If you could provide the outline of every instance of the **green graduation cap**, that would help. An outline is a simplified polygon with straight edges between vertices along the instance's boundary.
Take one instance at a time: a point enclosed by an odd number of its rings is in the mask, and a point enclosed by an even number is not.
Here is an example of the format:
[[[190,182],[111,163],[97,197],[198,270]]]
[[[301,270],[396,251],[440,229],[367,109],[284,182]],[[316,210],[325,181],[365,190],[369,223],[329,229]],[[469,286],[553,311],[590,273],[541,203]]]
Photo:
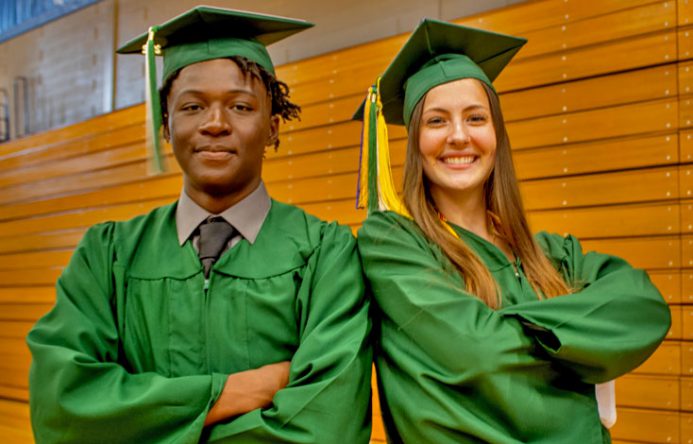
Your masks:
[[[425,18],[415,30],[383,74],[369,91],[368,96],[354,115],[354,120],[363,120],[363,129],[359,178],[357,196],[357,206],[361,208],[368,206],[369,211],[388,209],[408,216],[408,212],[397,195],[391,176],[386,123],[408,125],[414,108],[430,89],[439,85],[463,78],[476,78],[493,88],[492,82],[527,41],[526,39]]]
[[[153,150],[154,167],[158,172],[163,171],[163,164],[160,146],[161,110],[157,88],[157,80],[155,56],[163,56],[163,70],[162,83],[166,82],[174,73],[186,66],[203,61],[234,56],[242,56],[260,65],[274,75],[274,67],[267,51],[266,46],[313,26],[311,23],[301,20],[244,11],[204,6],[198,6],[158,26],[151,26],[148,32],[137,37],[121,46],[116,52],[123,54],[145,54],[147,73],[145,77],[146,85],[148,146]]]

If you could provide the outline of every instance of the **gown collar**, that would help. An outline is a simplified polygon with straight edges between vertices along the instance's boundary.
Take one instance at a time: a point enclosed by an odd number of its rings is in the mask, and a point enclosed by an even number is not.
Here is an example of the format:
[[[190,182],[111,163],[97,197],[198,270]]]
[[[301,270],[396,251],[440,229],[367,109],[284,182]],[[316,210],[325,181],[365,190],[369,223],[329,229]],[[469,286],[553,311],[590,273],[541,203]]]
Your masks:
[[[185,191],[181,191],[176,211],[176,222],[178,242],[181,246],[190,238],[201,223],[211,216],[221,216],[239,232],[249,243],[253,244],[269,212],[271,205],[271,200],[262,181],[259,186],[251,193],[243,199],[218,215],[214,215],[201,207],[189,197]]]

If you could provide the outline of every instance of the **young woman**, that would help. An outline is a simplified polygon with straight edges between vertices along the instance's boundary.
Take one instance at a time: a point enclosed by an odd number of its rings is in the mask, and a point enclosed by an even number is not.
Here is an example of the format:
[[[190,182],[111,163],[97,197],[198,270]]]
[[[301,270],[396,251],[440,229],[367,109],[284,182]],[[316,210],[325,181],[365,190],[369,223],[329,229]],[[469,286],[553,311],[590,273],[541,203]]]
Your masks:
[[[368,201],[370,213],[358,235],[359,250],[377,305],[377,369],[383,415],[390,442],[425,443],[609,443],[609,431],[601,425],[595,395],[595,384],[609,381],[637,367],[656,349],[671,325],[668,307],[645,273],[610,255],[583,252],[576,238],[541,233],[533,238],[524,213],[498,99],[491,82],[526,41],[520,39],[426,19],[416,30],[374,88],[362,111],[365,130],[360,201]],[[404,175],[403,202],[398,199],[391,182],[383,117],[390,123],[407,125],[409,136]]]

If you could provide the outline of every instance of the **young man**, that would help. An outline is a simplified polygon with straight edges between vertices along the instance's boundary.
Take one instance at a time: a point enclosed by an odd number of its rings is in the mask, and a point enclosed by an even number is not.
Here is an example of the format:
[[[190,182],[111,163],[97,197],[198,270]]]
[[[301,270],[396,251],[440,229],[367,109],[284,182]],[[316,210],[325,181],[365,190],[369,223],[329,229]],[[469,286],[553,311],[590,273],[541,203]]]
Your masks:
[[[348,228],[322,222],[299,209],[270,199],[260,178],[264,148],[278,143],[279,118],[295,118],[299,109],[288,100],[288,87],[275,79],[272,65],[264,45],[310,26],[303,21],[199,6],[121,48],[123,52],[138,51],[147,40],[160,45],[164,53],[163,108],[164,131],[184,174],[184,189],[178,202],[125,222],[99,224],[88,231],[58,282],[56,307],[37,323],[27,338],[34,357],[29,380],[32,422],[37,442],[253,442],[349,443],[368,442],[370,431],[370,353],[368,308],[354,240]]]

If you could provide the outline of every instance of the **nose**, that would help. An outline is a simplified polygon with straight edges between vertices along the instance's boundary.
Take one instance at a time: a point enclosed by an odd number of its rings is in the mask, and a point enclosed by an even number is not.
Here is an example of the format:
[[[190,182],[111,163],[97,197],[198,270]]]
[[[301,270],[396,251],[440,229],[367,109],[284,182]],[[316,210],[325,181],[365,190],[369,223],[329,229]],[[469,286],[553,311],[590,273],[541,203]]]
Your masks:
[[[214,136],[222,136],[230,134],[231,128],[230,123],[224,109],[220,106],[210,106],[205,116],[203,121],[199,127],[199,131],[204,134]]]
[[[464,120],[460,119],[455,119],[450,129],[447,140],[448,144],[452,146],[464,146],[469,142],[470,138],[467,126],[465,124]]]

